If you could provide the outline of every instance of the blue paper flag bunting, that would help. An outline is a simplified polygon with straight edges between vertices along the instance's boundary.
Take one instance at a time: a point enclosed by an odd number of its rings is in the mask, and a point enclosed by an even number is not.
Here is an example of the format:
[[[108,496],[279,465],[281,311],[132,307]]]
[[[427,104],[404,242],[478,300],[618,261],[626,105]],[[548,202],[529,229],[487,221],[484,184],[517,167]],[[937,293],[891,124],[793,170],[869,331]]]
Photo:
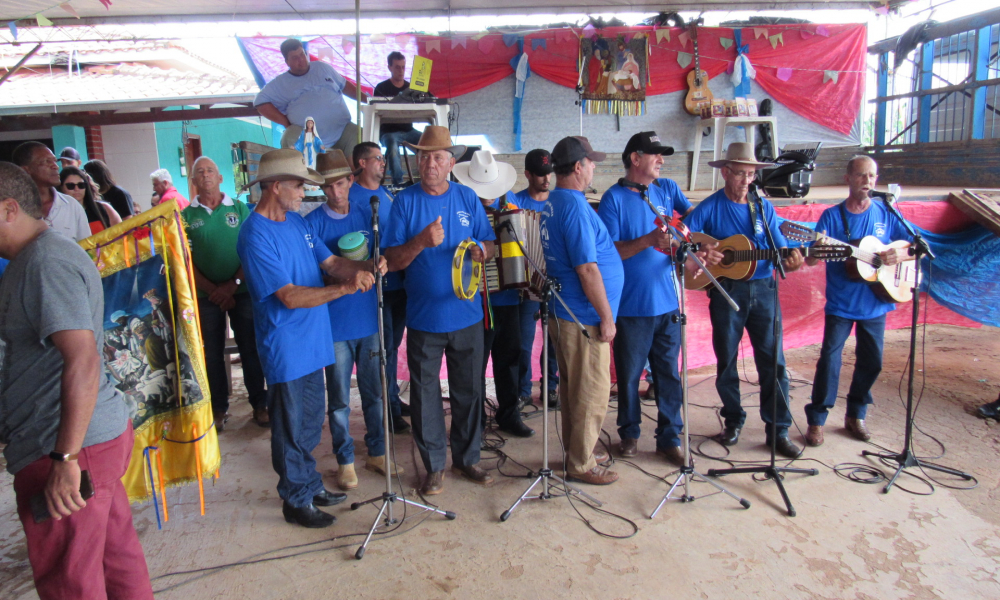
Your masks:
[[[8,27],[15,40],[17,39],[18,33],[16,22],[17,21],[9,21],[8,23]]]
[[[531,40],[531,46],[532,50],[536,50],[540,47],[543,49],[547,49],[547,40],[544,38],[536,38]]]
[[[502,39],[504,43],[508,48],[515,44],[518,40],[518,34],[503,34]]]

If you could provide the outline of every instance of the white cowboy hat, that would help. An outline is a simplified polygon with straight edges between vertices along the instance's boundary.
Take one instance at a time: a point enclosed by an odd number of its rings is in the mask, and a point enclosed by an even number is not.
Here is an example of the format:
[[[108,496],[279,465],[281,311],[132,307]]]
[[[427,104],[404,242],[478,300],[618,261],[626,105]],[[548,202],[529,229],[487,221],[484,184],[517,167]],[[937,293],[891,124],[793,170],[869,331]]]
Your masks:
[[[708,163],[710,167],[721,168],[730,163],[742,164],[759,167],[769,167],[774,166],[774,163],[766,163],[757,161],[754,152],[753,147],[747,142],[733,142],[728,147],[724,159],[710,162]]]
[[[277,149],[264,153],[259,161],[256,179],[245,185],[241,191],[249,188],[255,184],[275,181],[294,180],[300,180],[318,186],[324,184],[324,177],[318,172],[307,167],[303,155],[295,149]]]
[[[480,198],[493,199],[500,197],[513,188],[517,178],[516,170],[512,165],[496,161],[490,150],[479,150],[474,153],[470,161],[456,164],[452,171],[458,181],[474,190]]]

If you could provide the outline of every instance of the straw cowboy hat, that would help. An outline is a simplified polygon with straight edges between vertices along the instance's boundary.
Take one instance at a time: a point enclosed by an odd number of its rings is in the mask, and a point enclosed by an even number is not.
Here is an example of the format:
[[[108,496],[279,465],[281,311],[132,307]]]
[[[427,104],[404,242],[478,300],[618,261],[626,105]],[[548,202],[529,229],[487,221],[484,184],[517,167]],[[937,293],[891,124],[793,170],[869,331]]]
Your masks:
[[[408,142],[402,142],[407,147],[419,151],[431,151],[444,150],[450,152],[453,156],[458,157],[464,154],[466,150],[466,146],[462,145],[453,145],[451,140],[450,133],[447,127],[430,125],[424,130],[417,144],[412,144]]]
[[[458,181],[474,190],[479,197],[486,199],[494,199],[501,196],[512,189],[517,179],[516,169],[510,164],[496,161],[492,153],[488,150],[479,150],[474,153],[470,161],[456,164],[452,171]]]
[[[748,142],[733,142],[727,149],[725,157],[723,160],[712,161],[708,163],[710,167],[721,168],[725,166],[729,163],[743,164],[758,167],[769,167],[775,165],[771,163],[760,162],[756,160],[753,147]]]
[[[316,169],[324,180],[323,185],[330,185],[339,180],[352,174],[352,170],[342,150],[334,149],[317,155],[316,159]]]
[[[299,180],[316,185],[323,185],[323,177],[316,171],[307,167],[303,155],[295,149],[279,149],[267,152],[262,155],[258,165],[257,178],[244,186],[241,191],[250,188],[253,184],[290,180]]]

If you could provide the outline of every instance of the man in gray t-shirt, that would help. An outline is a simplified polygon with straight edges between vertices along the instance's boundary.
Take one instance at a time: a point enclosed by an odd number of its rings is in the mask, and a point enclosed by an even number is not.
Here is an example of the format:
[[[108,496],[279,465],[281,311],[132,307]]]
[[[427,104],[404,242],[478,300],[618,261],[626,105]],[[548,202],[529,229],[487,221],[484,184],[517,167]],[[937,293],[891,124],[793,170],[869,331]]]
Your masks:
[[[13,474],[18,514],[23,525],[39,598],[102,597],[153,598],[146,563],[132,522],[128,499],[120,479],[127,468],[134,443],[131,424],[123,398],[110,383],[102,357],[104,304],[101,278],[89,256],[75,242],[51,230],[44,220],[41,199],[36,184],[14,164],[0,162],[0,257],[11,260],[0,282],[0,436],[9,472]],[[81,473],[87,473],[95,494],[85,499],[86,478]],[[52,517],[46,520],[38,516],[43,506]]]

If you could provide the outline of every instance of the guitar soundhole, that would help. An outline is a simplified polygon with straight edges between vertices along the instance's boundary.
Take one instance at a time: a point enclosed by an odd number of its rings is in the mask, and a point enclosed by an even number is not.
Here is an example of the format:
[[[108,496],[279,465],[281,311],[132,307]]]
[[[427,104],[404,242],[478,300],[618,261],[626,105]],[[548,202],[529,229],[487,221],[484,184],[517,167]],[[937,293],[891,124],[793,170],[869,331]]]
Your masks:
[[[732,265],[735,261],[735,254],[733,250],[722,250],[723,257],[719,264],[726,266]]]

